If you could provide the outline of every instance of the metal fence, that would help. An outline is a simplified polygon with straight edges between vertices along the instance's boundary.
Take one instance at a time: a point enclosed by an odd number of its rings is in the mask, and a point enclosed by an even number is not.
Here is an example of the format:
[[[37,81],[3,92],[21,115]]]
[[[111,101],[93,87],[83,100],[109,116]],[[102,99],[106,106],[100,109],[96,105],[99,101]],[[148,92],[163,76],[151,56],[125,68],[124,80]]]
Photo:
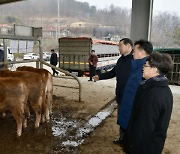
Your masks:
[[[175,84],[180,85],[180,54],[170,54],[172,58],[174,64],[173,67],[172,71],[170,73],[169,72],[167,76],[169,80],[169,81],[171,84]]]

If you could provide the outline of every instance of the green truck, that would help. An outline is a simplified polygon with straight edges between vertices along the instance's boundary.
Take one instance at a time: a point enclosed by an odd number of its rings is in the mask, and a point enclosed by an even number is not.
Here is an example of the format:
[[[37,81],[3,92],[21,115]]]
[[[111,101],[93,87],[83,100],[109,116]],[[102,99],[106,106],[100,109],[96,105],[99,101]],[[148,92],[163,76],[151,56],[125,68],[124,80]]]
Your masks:
[[[89,66],[88,59],[90,55],[91,50],[94,49],[96,54],[98,57],[97,72],[101,72],[106,71],[110,69],[115,66],[118,59],[120,55],[119,53],[117,44],[114,43],[114,44],[108,41],[101,41],[94,43],[93,38],[81,37],[74,38],[66,37],[64,38],[59,38],[59,67],[70,72],[77,72],[78,76],[89,75]]]

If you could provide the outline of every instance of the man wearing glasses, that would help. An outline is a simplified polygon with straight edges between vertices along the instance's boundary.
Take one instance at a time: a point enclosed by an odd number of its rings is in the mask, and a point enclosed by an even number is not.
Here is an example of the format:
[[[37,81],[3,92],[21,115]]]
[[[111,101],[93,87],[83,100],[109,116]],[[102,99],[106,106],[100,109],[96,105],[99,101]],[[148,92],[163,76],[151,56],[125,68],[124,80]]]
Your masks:
[[[129,154],[161,154],[163,149],[166,137],[167,130],[169,123],[172,111],[173,103],[173,96],[171,91],[168,85],[168,81],[166,75],[170,69],[171,70],[173,65],[171,57],[168,54],[154,53],[146,60],[143,70],[143,76],[145,80],[141,82],[137,91],[135,98],[131,116],[126,132],[124,139],[124,151]]]

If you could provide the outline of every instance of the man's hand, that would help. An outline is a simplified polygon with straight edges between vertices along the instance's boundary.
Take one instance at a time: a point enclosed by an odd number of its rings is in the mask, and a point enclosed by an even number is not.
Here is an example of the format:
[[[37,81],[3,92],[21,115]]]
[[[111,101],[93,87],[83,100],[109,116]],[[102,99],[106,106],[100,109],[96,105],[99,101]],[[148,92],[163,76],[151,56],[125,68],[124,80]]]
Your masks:
[[[100,80],[99,79],[99,77],[100,76],[97,75],[93,76],[93,79],[96,81]]]
[[[92,61],[91,63],[90,61],[90,65],[93,65]]]

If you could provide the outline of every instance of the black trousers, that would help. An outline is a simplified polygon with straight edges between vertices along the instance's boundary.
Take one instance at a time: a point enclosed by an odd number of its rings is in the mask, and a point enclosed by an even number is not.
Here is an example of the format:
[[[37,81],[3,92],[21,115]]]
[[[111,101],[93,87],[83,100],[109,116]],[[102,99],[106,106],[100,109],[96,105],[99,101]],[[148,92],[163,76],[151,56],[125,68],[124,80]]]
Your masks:
[[[123,138],[125,134],[125,131],[127,131],[120,126],[119,129],[119,138]],[[120,109],[121,103],[121,99],[120,98],[116,96],[116,101],[118,106],[117,107],[117,114],[120,115],[118,113]]]
[[[53,72],[53,76],[55,76],[55,74],[58,74],[58,70],[57,72],[54,68],[52,68]],[[54,66],[56,66],[55,64]]]
[[[92,65],[90,65],[89,68],[90,76],[90,80],[92,80],[92,77],[96,75],[96,67],[95,67]]]

